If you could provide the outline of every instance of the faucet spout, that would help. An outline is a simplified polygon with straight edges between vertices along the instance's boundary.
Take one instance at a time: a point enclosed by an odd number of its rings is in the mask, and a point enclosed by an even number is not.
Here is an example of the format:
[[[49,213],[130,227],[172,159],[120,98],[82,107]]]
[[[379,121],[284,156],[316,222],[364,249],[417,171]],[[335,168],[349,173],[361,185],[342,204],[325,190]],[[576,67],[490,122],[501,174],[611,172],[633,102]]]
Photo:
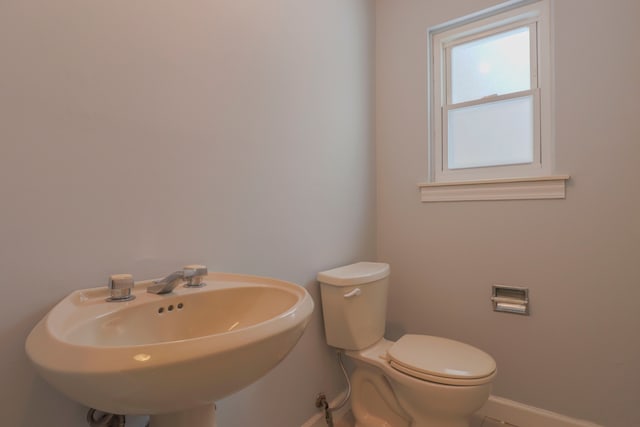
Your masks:
[[[156,280],[147,288],[147,292],[157,294],[164,294],[172,292],[179,283],[186,281],[185,287],[196,287],[205,286],[201,279],[208,274],[207,267],[202,265],[190,265],[183,268],[183,269],[172,273],[163,278]]]

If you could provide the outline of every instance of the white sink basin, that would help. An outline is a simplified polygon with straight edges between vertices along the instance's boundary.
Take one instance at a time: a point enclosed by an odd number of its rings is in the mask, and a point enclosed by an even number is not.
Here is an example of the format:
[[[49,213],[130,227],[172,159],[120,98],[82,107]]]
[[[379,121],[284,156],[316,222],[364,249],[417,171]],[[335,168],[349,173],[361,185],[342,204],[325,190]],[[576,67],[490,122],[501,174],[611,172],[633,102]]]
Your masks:
[[[280,280],[251,276],[217,273],[210,273],[204,280],[207,285],[201,288],[178,287],[170,294],[158,295],[145,292],[150,282],[136,283],[133,293],[137,298],[127,302],[105,302],[109,292],[106,287],[81,290],[72,293],[52,309],[35,327],[26,341],[26,351],[40,374],[54,387],[72,399],[89,407],[116,414],[154,414],[177,413],[208,405],[253,383],[275,366],[289,353],[303,333],[313,310],[313,301],[303,287]]]

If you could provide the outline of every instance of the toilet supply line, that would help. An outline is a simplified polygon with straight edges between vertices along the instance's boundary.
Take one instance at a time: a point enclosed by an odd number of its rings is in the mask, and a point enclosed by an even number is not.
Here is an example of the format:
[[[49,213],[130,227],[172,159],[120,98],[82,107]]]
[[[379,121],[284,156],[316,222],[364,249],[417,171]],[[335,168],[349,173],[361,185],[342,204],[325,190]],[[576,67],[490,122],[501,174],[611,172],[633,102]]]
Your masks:
[[[337,351],[338,362],[344,377],[347,384],[347,391],[342,401],[334,407],[330,407],[325,394],[321,392],[318,395],[315,403],[317,408],[323,408],[324,413],[326,422],[328,427],[334,427],[332,412],[341,409],[348,401],[350,399],[351,391],[351,383],[342,358],[342,351]]]

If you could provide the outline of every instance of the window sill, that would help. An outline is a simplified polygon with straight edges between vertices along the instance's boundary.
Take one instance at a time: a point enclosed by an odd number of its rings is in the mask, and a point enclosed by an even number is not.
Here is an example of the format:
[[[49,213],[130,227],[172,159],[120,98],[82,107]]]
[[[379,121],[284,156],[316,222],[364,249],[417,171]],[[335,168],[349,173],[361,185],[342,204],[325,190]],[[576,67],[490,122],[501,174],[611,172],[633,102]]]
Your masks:
[[[448,182],[426,183],[419,184],[422,202],[471,201],[494,200],[521,200],[544,199],[565,199],[565,183],[571,177],[567,175],[557,175],[555,176],[548,176],[525,178],[470,181],[460,182]]]

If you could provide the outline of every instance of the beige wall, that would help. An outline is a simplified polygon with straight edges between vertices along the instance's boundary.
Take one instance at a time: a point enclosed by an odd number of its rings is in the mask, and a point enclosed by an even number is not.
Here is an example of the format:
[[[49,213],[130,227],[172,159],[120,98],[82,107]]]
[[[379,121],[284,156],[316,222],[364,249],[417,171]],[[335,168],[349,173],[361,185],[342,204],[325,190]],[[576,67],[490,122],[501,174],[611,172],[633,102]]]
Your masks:
[[[427,163],[426,92],[426,40],[429,27],[494,4],[496,0],[379,0],[376,4],[376,122],[378,186],[378,258],[392,264],[388,335],[394,338],[404,331],[445,336],[466,341],[492,353],[500,367],[493,394],[612,427],[640,426],[640,341],[637,334],[640,327],[640,193],[637,187],[640,180],[640,107],[640,58],[638,54],[640,5],[636,0],[555,0],[555,27],[557,172],[571,174],[566,201],[517,201],[420,204],[416,184],[426,180]],[[530,287],[533,312],[530,317],[493,313],[488,299],[492,283]]]
[[[101,285],[112,272],[131,272],[139,279],[159,276],[185,263],[200,262],[213,269],[275,276],[304,284],[318,301],[314,272],[350,261],[374,258],[373,148],[371,144],[373,10],[367,0],[170,2],[103,2],[10,0],[0,3],[0,196],[3,202],[0,226],[0,267],[4,302],[0,311],[0,409],[6,426],[34,427],[42,425],[84,426],[84,409],[68,401],[39,380],[23,354],[23,341],[31,327],[56,302],[73,289]],[[494,0],[377,0],[376,5],[376,96],[378,259],[392,263],[393,279],[389,311],[389,337],[406,331],[437,334],[467,341],[494,354],[500,370],[494,394],[613,427],[640,425],[636,408],[640,391],[639,309],[640,195],[634,185],[640,181],[640,122],[638,116],[640,61],[638,54],[640,4],[632,0],[556,0],[556,87],[558,172],[571,174],[567,200],[420,204],[416,184],[426,178],[426,28],[498,2]],[[290,357],[256,385],[219,403],[219,423],[226,427],[257,425],[296,427],[314,411],[313,401],[318,390],[334,394],[343,386],[331,352],[324,344],[318,310],[308,330]],[[533,313],[529,318],[491,313],[487,295],[493,282],[530,287]]]
[[[0,267],[3,293],[0,314],[0,423],[6,427],[85,426],[84,411],[40,381],[24,356],[23,343],[28,332],[50,307],[72,290],[106,284],[108,274],[130,272],[139,280],[160,276],[191,262],[207,264],[210,270],[266,275],[294,281],[307,287],[319,306],[315,272],[352,261],[375,257],[373,110],[373,3],[363,0],[150,1],[5,0],[0,3],[0,191],[2,206],[0,226]],[[297,427],[313,413],[316,393],[324,390],[331,398],[344,386],[336,362],[323,339],[319,309],[304,336],[287,360],[256,385],[219,403],[219,422],[223,427]]]

